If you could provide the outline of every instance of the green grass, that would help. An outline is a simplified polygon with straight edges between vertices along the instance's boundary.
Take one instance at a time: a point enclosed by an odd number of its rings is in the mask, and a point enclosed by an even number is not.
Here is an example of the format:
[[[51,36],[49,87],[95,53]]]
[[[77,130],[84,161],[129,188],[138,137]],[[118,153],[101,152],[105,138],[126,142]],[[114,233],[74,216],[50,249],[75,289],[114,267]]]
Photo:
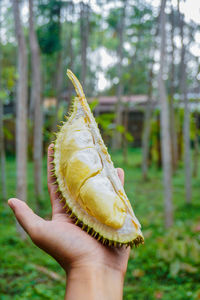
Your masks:
[[[184,196],[184,173],[182,167],[177,171],[173,178],[175,225],[169,230],[165,230],[164,226],[162,172],[152,165],[149,174],[149,181],[144,183],[141,179],[141,153],[139,149],[129,150],[129,164],[124,166],[121,153],[113,153],[112,157],[116,166],[125,168],[125,189],[133,205],[136,214],[142,225],[145,238],[145,245],[131,251],[124,288],[124,300],[150,300],[157,299],[196,300],[200,299],[200,231],[197,227],[200,222],[200,178],[192,179],[192,205],[186,207]],[[63,299],[65,290],[64,273],[55,261],[36,247],[30,240],[21,241],[16,232],[14,216],[8,206],[0,200],[0,296],[0,300],[15,299]],[[15,162],[14,158],[8,158],[6,166],[8,197],[15,196]],[[46,182],[46,164],[44,161],[44,173],[43,177],[44,189],[44,198],[40,215],[46,218],[50,218],[51,212]],[[32,162],[28,163],[28,203],[35,210]],[[59,278],[55,280],[37,269],[38,265],[58,274]]]

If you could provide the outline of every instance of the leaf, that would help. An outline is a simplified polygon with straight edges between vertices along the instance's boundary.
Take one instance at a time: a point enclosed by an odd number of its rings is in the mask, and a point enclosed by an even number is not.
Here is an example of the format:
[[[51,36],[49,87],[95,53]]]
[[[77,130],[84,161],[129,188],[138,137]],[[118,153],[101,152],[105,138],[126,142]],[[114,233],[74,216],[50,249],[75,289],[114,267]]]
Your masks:
[[[176,277],[176,276],[179,272],[181,268],[181,265],[179,260],[176,260],[170,264],[170,274],[172,277]]]
[[[93,101],[89,103],[89,104],[91,111],[94,111],[95,108],[99,103],[98,99],[94,99]]]
[[[145,273],[143,270],[139,269],[135,269],[132,273],[133,276],[137,278],[143,277]]]
[[[7,96],[6,92],[2,90],[0,92],[0,98],[1,100],[6,98]]]
[[[117,125],[116,128],[117,131],[121,133],[124,133],[125,131],[125,129],[123,125]]]
[[[178,239],[178,242],[177,240],[175,244],[176,248],[176,253],[180,255],[182,258],[186,257],[187,253],[187,246],[184,240],[183,242],[182,239],[180,242]]]
[[[198,272],[198,268],[195,267],[190,264],[186,263],[181,263],[181,270],[185,271],[189,273],[193,274]]]
[[[130,134],[132,133],[126,132],[125,135],[126,140],[129,142],[133,142],[134,141],[134,137]]]

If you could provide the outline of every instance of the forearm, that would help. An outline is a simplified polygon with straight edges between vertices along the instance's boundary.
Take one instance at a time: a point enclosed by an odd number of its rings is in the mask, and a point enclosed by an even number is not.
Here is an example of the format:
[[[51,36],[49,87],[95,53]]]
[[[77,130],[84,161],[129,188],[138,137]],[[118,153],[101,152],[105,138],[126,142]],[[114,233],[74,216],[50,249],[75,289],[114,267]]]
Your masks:
[[[75,300],[79,299],[86,300],[122,300],[123,296],[123,288],[124,276],[118,271],[111,269],[108,267],[101,268],[95,267],[90,267],[86,269],[73,269],[68,273],[66,293],[65,300]]]

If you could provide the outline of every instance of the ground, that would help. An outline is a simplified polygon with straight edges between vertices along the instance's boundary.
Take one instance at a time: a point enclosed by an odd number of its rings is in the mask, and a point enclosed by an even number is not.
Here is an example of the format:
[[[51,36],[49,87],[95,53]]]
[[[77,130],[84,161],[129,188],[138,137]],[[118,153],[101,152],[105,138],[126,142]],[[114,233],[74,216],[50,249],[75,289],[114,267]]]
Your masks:
[[[132,203],[135,212],[142,225],[145,240],[145,244],[131,251],[124,288],[124,300],[151,300],[155,299],[196,300],[200,299],[200,196],[200,178],[192,178],[192,187],[193,191],[192,202],[190,206],[185,205],[184,194],[184,174],[182,165],[173,177],[175,225],[169,230],[164,229],[162,173],[152,165],[149,174],[149,179],[145,184],[141,178],[141,151],[137,149],[129,149],[128,164],[124,166],[121,152],[112,155],[116,167],[123,167],[125,171],[125,188],[128,196]],[[47,299],[58,300],[63,299],[65,288],[65,276],[59,265],[50,257],[32,244],[31,240],[21,241],[16,232],[14,216],[6,204],[0,201],[0,207],[0,300],[15,299]],[[15,162],[14,158],[9,157],[6,164],[8,197],[15,196]],[[44,198],[40,215],[46,218],[50,218],[51,211],[46,182],[46,164],[44,160],[44,173],[43,177],[44,189]],[[32,169],[32,162],[28,163],[28,204],[35,209]]]

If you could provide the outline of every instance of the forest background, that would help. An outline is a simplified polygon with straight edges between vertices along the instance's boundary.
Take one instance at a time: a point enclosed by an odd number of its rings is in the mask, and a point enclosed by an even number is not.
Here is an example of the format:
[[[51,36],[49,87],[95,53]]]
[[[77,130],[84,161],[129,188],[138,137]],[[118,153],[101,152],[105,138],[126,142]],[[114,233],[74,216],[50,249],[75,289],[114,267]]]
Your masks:
[[[46,152],[48,145],[54,138],[53,134],[67,113],[74,94],[71,83],[66,77],[67,68],[71,69],[81,81],[116,167],[124,167],[126,176],[125,188],[143,228],[145,245],[132,250],[124,289],[124,299],[200,299],[200,202],[200,169],[199,165],[200,119],[200,8],[198,1],[186,0],[120,0],[69,1],[59,0],[46,0],[12,1],[0,0],[0,161],[1,165],[0,214],[0,256],[1,260],[0,277],[0,299],[60,299],[64,294],[64,275],[55,262],[33,246],[15,222],[14,218],[7,205],[7,198],[15,196],[25,201],[43,217],[48,218],[51,214],[46,182]]]

